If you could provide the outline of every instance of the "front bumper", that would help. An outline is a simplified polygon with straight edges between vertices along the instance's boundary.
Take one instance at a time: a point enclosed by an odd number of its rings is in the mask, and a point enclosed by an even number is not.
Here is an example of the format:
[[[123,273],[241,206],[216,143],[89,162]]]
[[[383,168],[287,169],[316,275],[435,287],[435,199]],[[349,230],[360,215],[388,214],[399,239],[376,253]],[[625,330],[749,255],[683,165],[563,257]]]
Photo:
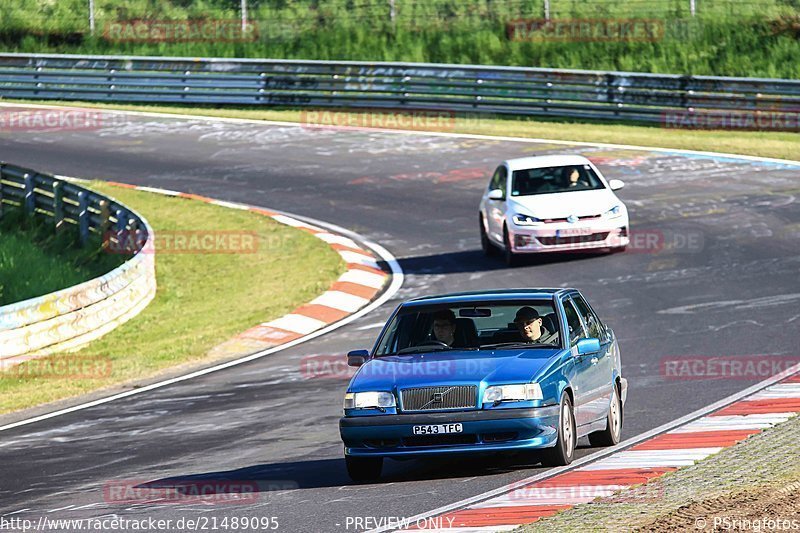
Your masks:
[[[628,221],[624,218],[605,220],[592,220],[573,224],[565,223],[554,223],[531,227],[523,227],[512,225],[509,229],[509,237],[514,253],[560,252],[581,251],[596,249],[618,248],[627,246],[630,242],[628,227]]]
[[[556,443],[559,412],[559,405],[544,407],[387,415],[344,417],[340,419],[340,433],[345,446],[345,454],[353,456],[381,456],[388,457],[490,452],[496,451],[551,447]],[[444,435],[414,436],[413,425],[461,423],[464,432]]]

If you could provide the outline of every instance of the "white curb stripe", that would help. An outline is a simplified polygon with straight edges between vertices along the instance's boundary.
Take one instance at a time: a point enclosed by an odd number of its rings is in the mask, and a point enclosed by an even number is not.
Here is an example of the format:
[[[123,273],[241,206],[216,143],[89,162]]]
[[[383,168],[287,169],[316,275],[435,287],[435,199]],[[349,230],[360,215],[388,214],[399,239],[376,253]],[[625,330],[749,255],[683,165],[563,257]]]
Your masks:
[[[272,321],[263,324],[261,325],[274,327],[304,335],[317,330],[325,326],[325,322],[300,314],[290,313]]]
[[[327,291],[309,303],[321,305],[348,312],[353,312],[367,304],[370,300],[358,296],[339,291]]]
[[[353,263],[371,267],[379,270],[378,264],[372,257],[358,253],[349,251],[337,251],[346,263]]]
[[[688,466],[722,450],[721,446],[711,448],[678,449],[660,450],[634,450],[624,451],[583,467],[578,471],[585,471],[604,470],[624,468],[647,468]]]
[[[670,434],[689,433],[703,431],[713,431],[759,429],[765,429],[786,421],[795,415],[795,413],[772,413],[768,414],[735,415],[715,416],[707,416],[694,421],[684,426],[669,431]]]
[[[177,191],[168,190],[154,187],[141,186],[137,186],[136,189],[142,191],[171,196],[179,196],[181,193]]]
[[[349,247],[354,248],[360,249],[361,247],[354,241],[346,237],[325,232],[316,233],[315,236],[330,244],[338,244]]]
[[[770,387],[748,398],[748,400],[777,399],[775,398],[800,398],[800,383],[788,383],[786,384],[781,384]]]
[[[321,231],[320,228],[301,221],[297,219],[281,214],[272,215],[273,219],[279,222],[290,226],[295,227],[310,229],[316,231]]]
[[[350,270],[342,274],[338,279],[339,282],[347,282],[365,286],[368,287],[378,289],[385,283],[386,276],[360,270]]]
[[[208,203],[223,207],[236,209],[243,210],[248,210],[251,209],[247,206],[242,204],[227,202],[226,201],[211,199]]]

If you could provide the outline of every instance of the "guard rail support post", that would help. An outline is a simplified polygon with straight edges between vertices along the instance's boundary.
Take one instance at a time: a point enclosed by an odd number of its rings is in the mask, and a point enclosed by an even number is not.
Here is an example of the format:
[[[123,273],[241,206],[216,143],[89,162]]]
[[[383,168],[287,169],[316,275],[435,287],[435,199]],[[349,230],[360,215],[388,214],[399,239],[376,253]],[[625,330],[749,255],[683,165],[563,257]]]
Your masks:
[[[3,186],[2,182],[3,176],[3,169],[5,165],[5,163],[0,162],[0,219],[2,219],[4,210],[3,203]]]
[[[53,185],[53,201],[54,223],[54,228],[57,233],[64,227],[63,193],[63,185],[61,181],[56,181]]]
[[[111,212],[109,206],[108,201],[104,200],[99,200],[100,219],[99,232],[101,236],[105,237],[107,231],[111,224],[110,218]]]
[[[79,239],[81,246],[85,245],[88,241],[89,235],[89,220],[90,214],[88,208],[89,203],[87,194],[83,191],[78,192],[78,213]]]
[[[27,216],[30,216],[34,214],[35,207],[34,184],[33,176],[29,173],[25,173],[23,177],[24,183],[24,199],[23,201],[24,211]]]

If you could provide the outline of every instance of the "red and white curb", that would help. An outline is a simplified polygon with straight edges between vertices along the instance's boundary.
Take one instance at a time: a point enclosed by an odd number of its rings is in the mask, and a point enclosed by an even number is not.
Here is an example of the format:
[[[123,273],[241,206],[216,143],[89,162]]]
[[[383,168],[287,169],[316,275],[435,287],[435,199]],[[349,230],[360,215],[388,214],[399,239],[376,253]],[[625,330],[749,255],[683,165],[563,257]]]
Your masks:
[[[327,243],[346,263],[347,269],[328,290],[310,302],[279,318],[256,325],[211,350],[212,355],[229,355],[249,353],[294,341],[339,321],[365,307],[378,295],[388,279],[390,274],[381,268],[379,259],[369,250],[361,246],[353,239],[324,229],[315,225],[284,214],[243,204],[223,201],[199,195],[151,187],[137,186],[116,182],[106,182],[111,185],[153,193],[196,200],[222,207],[245,210],[269,217],[277,222],[311,234]]]
[[[651,494],[643,487],[628,495],[615,493],[647,482],[664,474],[695,463],[766,429],[781,423],[800,413],[800,367],[794,367],[788,378],[786,373],[750,388],[755,390],[730,401],[717,402],[704,416],[688,416],[666,431],[654,430],[645,437],[621,444],[596,458],[584,458],[571,467],[563,467],[507,486],[478,497],[408,519],[407,523],[420,525],[401,531],[458,533],[469,532],[509,531],[597,498],[612,496],[623,501],[641,501],[645,498],[658,498],[658,494]],[[423,528],[422,525],[436,524],[440,529]],[[372,532],[386,531],[391,528],[379,528]]]

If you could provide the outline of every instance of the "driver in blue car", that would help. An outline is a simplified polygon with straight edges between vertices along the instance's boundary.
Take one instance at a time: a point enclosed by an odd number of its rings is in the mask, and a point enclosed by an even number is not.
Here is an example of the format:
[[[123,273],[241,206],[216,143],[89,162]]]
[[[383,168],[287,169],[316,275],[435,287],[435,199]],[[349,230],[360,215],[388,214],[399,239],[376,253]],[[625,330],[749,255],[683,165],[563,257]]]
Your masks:
[[[435,313],[433,317],[433,338],[449,346],[453,346],[455,341],[456,319],[454,312],[448,309],[443,309]]]
[[[549,332],[542,324],[542,319],[534,307],[526,306],[519,309],[516,314],[514,321],[523,339],[523,342],[529,343],[546,344],[555,344],[558,338],[558,334]]]

